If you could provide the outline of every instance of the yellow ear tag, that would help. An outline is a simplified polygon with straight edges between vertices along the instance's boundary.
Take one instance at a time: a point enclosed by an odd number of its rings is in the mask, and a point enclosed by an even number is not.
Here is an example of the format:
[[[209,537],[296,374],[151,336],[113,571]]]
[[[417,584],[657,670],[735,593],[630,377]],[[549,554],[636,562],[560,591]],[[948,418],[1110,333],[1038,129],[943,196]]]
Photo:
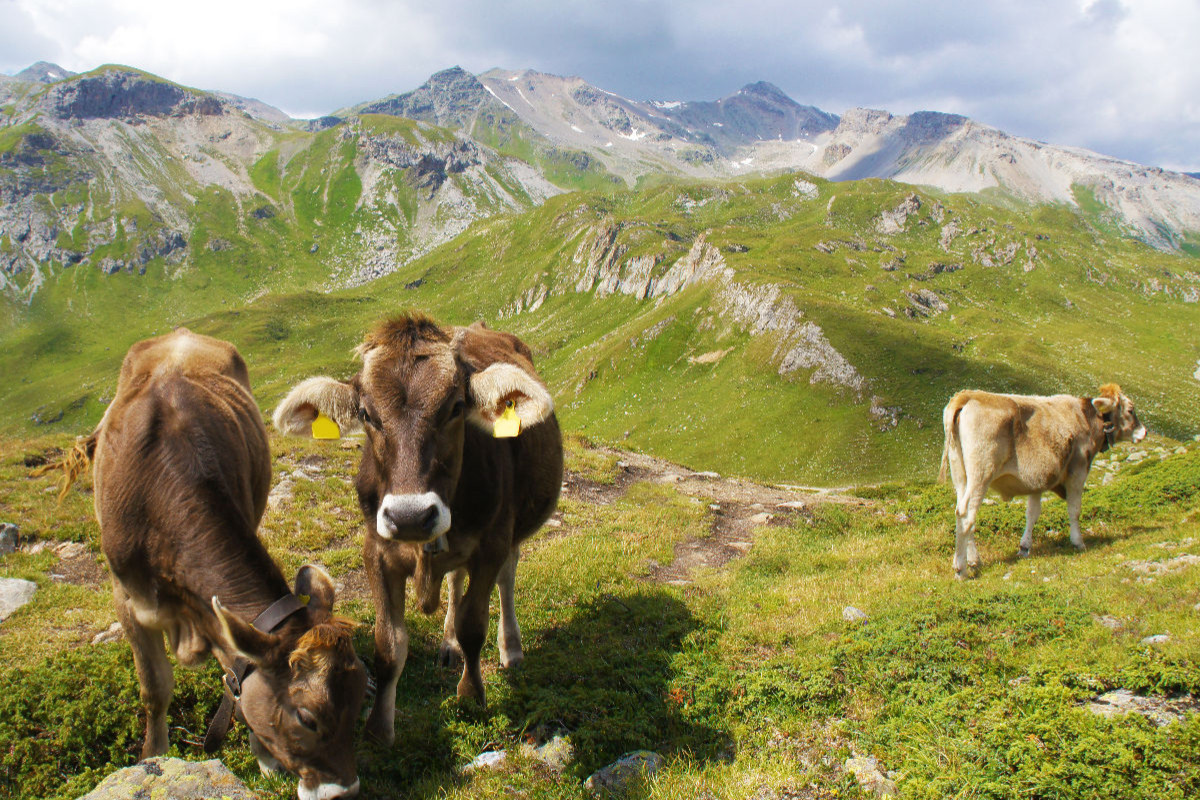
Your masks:
[[[314,439],[340,439],[340,429],[336,422],[324,414],[319,412],[317,416],[312,423],[312,435]]]
[[[303,594],[296,597],[301,603],[303,605],[307,606],[310,602],[312,596]]]
[[[494,422],[494,438],[510,438],[515,437],[520,433],[521,425],[521,421],[517,414],[514,400],[509,400],[504,411]]]

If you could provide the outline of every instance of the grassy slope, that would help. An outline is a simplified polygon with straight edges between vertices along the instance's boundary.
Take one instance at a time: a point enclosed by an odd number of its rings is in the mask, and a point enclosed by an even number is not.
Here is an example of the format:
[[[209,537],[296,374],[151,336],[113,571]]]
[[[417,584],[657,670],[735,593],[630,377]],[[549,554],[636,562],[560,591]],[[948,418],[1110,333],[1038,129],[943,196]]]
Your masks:
[[[874,230],[880,211],[896,207],[911,189],[883,181],[819,185],[818,198],[798,196],[793,176],[715,185],[665,183],[636,192],[563,195],[526,214],[493,217],[429,255],[370,285],[329,295],[286,293],[320,274],[320,256],[308,252],[309,237],[328,241],[367,217],[340,198],[341,144],[328,131],[290,162],[286,177],[276,177],[269,159],[255,168],[261,189],[284,186],[295,214],[241,221],[246,245],[211,253],[177,277],[102,277],[78,268],[38,298],[20,327],[5,334],[0,369],[16,378],[1,397],[8,431],[27,430],[35,408],[79,431],[99,419],[102,398],[110,396],[119,356],[132,341],[178,323],[234,341],[247,357],[264,400],[274,403],[295,380],[318,371],[348,376],[355,369],[348,352],[373,320],[407,307],[421,308],[453,324],[483,319],[524,336],[533,345],[567,427],[602,441],[655,452],[694,466],[788,482],[836,485],[934,473],[941,452],[940,409],[952,392],[967,386],[1000,391],[1089,393],[1107,380],[1123,383],[1152,429],[1175,438],[1190,437],[1200,410],[1191,376],[1200,353],[1200,314],[1180,297],[1200,276],[1193,258],[1165,254],[1103,232],[1087,216],[1053,208],[1011,210],[964,197],[922,193],[922,208],[899,234],[884,236]],[[658,255],[660,273],[686,253],[701,233],[721,251],[740,284],[776,284],[869,382],[864,394],[809,380],[810,369],[779,376],[773,337],[757,337],[715,313],[714,287],[702,285],[654,302],[575,293],[573,255],[590,228],[616,224],[626,255]],[[951,308],[932,319],[904,317],[909,292],[934,290]],[[499,320],[500,311],[539,285],[553,290],[538,310]],[[897,428],[883,431],[868,413],[871,399],[903,410]],[[932,216],[939,203],[961,231],[946,251],[938,244],[942,228]],[[212,198],[213,231],[230,229],[229,205]],[[696,363],[696,355],[728,350],[715,364]],[[940,264],[964,265],[960,270],[930,274]]]
[[[1084,502],[1088,552],[1076,555],[1066,540],[1064,503],[1048,499],[1031,560],[1014,559],[1023,511],[1018,503],[988,505],[981,519],[982,577],[966,584],[951,579],[952,501],[949,488],[926,483],[873,489],[859,505],[821,505],[759,529],[749,555],[681,587],[646,582],[650,564],[670,561],[673,544],[709,532],[708,506],[659,483],[637,483],[609,505],[564,498],[561,528],[544,533],[523,551],[518,608],[528,660],[519,672],[500,673],[491,643],[485,650],[488,712],[452,699],[456,674],[435,664],[441,621],[410,614],[411,654],[400,688],[395,751],[363,745],[359,768],[366,797],[582,797],[581,778],[629,749],[650,748],[666,755],[666,768],[632,796],[753,798],[860,796],[838,767],[851,752],[874,754],[897,779],[903,797],[1181,798],[1200,792],[1200,716],[1160,729],[1137,716],[1107,720],[1088,715],[1080,703],[1116,687],[1152,694],[1200,693],[1200,622],[1195,565],[1149,579],[1130,570],[1126,562],[1195,553],[1200,531],[1200,445],[1187,452],[1126,466],[1109,485],[1091,487]],[[113,769],[133,762],[140,741],[136,682],[126,644],[86,645],[112,618],[108,588],[89,589],[51,580],[53,556],[21,553],[0,558],[0,575],[36,580],[40,594],[0,630],[0,797],[75,797]],[[294,500],[268,512],[260,533],[288,572],[313,559],[363,592],[357,552],[362,534],[351,483],[357,453],[330,444],[275,439],[276,481],[300,462],[319,465],[318,480],[298,480]],[[30,479],[22,459],[68,441],[61,437],[0,441],[0,516],[20,518],[26,538],[97,542],[86,479],[58,507],[47,479]],[[217,669],[180,670],[171,717],[173,754],[202,759],[196,742],[220,695]],[[291,781],[260,777],[239,727],[220,757],[266,799],[293,796]],[[518,756],[518,743],[568,733],[577,753],[562,777]],[[580,476],[603,484],[616,478],[615,460],[572,443],[567,466]],[[501,771],[463,777],[456,770],[484,749],[511,748],[512,763]],[[369,661],[371,604],[353,591],[338,609],[363,623],[355,645]],[[845,604],[870,614],[861,626],[840,620]],[[1141,646],[1142,636],[1167,632],[1166,645]],[[1121,620],[1115,633],[1097,622],[1104,614]]]

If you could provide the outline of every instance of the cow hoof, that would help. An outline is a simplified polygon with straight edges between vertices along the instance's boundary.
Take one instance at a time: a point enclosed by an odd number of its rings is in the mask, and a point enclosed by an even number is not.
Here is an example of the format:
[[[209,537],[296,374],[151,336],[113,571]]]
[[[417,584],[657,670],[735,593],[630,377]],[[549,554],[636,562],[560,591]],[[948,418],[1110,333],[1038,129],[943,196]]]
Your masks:
[[[1028,558],[1030,555],[1030,548],[1021,546],[1018,550],[1018,558]]]
[[[443,643],[439,649],[438,660],[439,665],[443,667],[456,667],[461,665],[462,661],[462,656],[461,652],[456,646]]]
[[[369,719],[365,727],[365,732],[368,737],[378,743],[386,747],[390,747],[394,744],[395,736],[395,731],[393,726],[384,726],[378,721],[373,719]]]
[[[1087,550],[1086,544],[1082,542],[1076,543],[1072,542],[1072,545],[1077,552],[1082,552]]]
[[[502,653],[501,658],[501,667],[507,670],[514,670],[518,668],[522,665],[524,658],[523,653],[519,652],[512,655],[506,655]]]

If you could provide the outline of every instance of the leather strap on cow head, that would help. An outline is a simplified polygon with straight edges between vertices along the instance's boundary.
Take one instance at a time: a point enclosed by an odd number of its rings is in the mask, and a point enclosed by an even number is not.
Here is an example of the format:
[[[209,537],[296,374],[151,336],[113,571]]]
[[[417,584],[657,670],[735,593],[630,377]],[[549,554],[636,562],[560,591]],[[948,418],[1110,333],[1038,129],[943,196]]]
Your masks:
[[[225,690],[221,703],[208,729],[203,746],[204,752],[210,754],[219,750],[228,732],[236,706],[240,700],[243,682],[253,668],[253,663],[239,657],[223,676],[223,683]],[[302,599],[290,592],[276,601],[256,617],[253,623],[254,627],[266,633],[273,633],[288,617],[306,607],[307,598]]]
[[[1114,409],[1101,415],[1102,427],[1105,437],[1105,441],[1101,448],[1102,453],[1111,448],[1115,443],[1116,424],[1115,419],[1116,410]]]

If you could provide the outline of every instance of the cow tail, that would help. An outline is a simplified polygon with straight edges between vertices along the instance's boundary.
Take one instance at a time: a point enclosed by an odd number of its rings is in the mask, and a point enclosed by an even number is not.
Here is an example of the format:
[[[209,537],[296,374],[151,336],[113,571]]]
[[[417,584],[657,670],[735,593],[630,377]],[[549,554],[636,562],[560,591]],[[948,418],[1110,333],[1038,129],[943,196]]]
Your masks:
[[[98,427],[93,433],[86,437],[78,437],[71,449],[65,453],[61,460],[41,466],[31,474],[36,477],[52,472],[59,471],[63,473],[60,479],[60,491],[58,497],[59,503],[65,498],[69,490],[79,476],[90,467],[93,459],[100,430]]]
[[[945,482],[949,465],[948,458],[951,447],[959,447],[957,425],[959,415],[966,402],[957,394],[947,406],[944,412],[944,443],[938,479],[938,483]]]

